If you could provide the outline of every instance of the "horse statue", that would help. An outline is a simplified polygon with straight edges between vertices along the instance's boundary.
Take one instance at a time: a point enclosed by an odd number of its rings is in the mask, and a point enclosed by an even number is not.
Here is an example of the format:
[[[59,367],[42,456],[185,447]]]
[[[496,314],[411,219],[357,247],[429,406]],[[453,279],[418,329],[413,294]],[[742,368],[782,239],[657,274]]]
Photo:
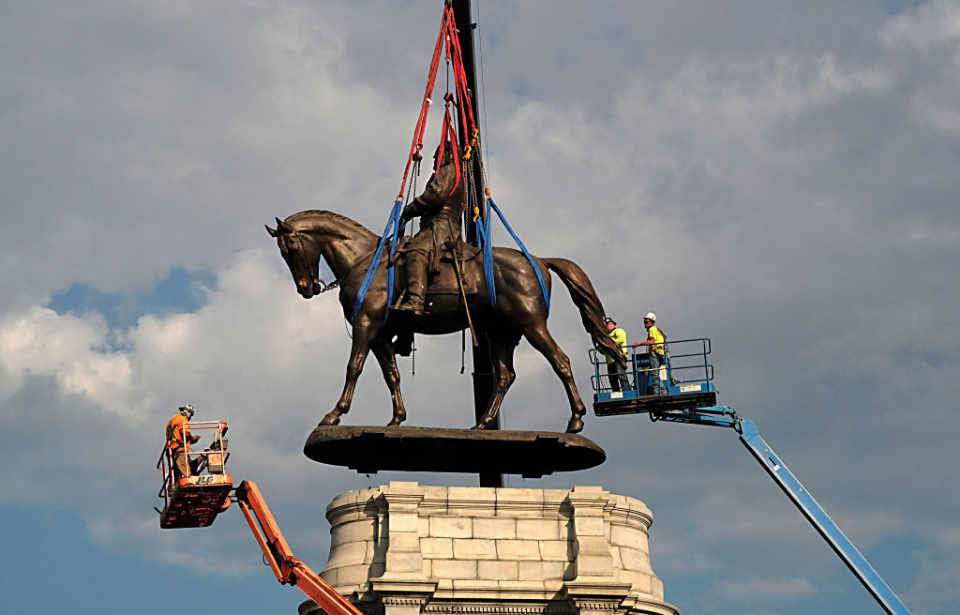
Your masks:
[[[566,431],[573,434],[582,431],[585,408],[574,381],[569,360],[547,330],[547,305],[530,262],[519,250],[493,247],[496,308],[491,306],[484,282],[482,256],[477,249],[463,243],[460,262],[443,264],[450,270],[457,265],[456,288],[435,291],[433,283],[427,290],[427,309],[423,317],[412,321],[388,312],[387,271],[390,250],[385,250],[361,307],[352,321],[352,346],[343,392],[334,409],[323,418],[320,425],[338,425],[341,416],[350,410],[356,384],[370,350],[376,356],[392,398],[393,416],[388,426],[399,426],[406,418],[395,355],[394,336],[413,333],[444,334],[465,330],[469,326],[488,339],[495,378],[494,394],[474,430],[492,427],[505,395],[516,378],[513,362],[515,348],[522,336],[546,358],[564,385],[572,412]],[[300,295],[307,300],[323,291],[319,277],[319,258],[326,260],[340,287],[339,300],[349,321],[364,279],[381,238],[350,218],[328,211],[309,210],[294,214],[266,231],[276,239],[282,256],[288,266]],[[604,309],[588,277],[574,262],[565,259],[533,257],[550,292],[552,270],[566,285],[596,348],[625,365],[625,358],[604,327]],[[405,287],[399,275],[394,287],[400,291]]]

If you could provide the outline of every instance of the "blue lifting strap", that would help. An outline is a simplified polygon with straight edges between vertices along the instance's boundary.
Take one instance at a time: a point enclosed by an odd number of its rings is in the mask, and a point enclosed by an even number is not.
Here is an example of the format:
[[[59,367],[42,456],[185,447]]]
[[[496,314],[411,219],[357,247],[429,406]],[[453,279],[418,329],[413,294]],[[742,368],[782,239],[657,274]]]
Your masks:
[[[486,213],[485,220],[478,225],[484,254],[484,269],[486,284],[491,306],[495,308],[497,304],[495,282],[493,272],[493,260],[489,210],[492,207],[499,217],[504,226],[513,238],[531,265],[539,282],[548,312],[550,308],[550,296],[540,269],[534,261],[522,242],[514,232],[501,211],[492,198],[488,197],[485,201],[486,207]]]
[[[379,265],[386,240],[392,228],[392,242],[390,252],[390,260],[394,257],[397,249],[398,237],[405,227],[405,222],[401,218],[401,209],[402,201],[397,198],[370,265],[368,268],[357,296],[350,322],[353,323],[363,304],[368,291]],[[394,267],[389,265],[387,271],[387,310],[385,314],[383,324],[385,324],[389,316],[389,307],[392,303],[394,282]]]

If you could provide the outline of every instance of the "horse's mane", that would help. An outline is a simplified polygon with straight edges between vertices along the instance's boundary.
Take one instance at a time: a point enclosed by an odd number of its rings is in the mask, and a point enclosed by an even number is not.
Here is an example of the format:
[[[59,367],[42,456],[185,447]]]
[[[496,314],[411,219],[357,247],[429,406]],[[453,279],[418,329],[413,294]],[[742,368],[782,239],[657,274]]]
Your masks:
[[[291,215],[284,221],[293,224],[300,221],[305,218],[312,217],[324,217],[331,218],[346,223],[367,234],[376,235],[373,232],[358,222],[348,217],[335,212],[324,210],[306,210]]]

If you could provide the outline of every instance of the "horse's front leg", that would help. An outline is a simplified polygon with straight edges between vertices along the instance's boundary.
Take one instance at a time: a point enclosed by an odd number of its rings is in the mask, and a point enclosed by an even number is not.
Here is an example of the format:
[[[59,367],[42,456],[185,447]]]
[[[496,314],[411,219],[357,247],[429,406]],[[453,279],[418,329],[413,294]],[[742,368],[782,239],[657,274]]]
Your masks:
[[[387,426],[398,426],[407,418],[400,390],[400,375],[396,360],[393,344],[389,340],[376,339],[371,342],[370,346],[381,368],[384,379],[390,391],[393,407],[393,417]]]
[[[371,328],[353,328],[353,340],[350,358],[347,365],[345,385],[342,394],[333,411],[324,416],[319,425],[323,426],[336,425],[340,423],[340,416],[348,412],[351,406],[357,381],[361,373],[370,348],[372,335]]]

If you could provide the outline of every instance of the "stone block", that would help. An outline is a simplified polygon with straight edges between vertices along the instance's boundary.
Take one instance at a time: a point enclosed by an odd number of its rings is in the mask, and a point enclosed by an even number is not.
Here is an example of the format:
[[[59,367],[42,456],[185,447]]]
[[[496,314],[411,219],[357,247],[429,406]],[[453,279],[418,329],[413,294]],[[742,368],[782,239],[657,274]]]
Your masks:
[[[457,538],[468,538],[472,537],[472,533],[473,523],[471,518],[465,517],[434,517],[430,519],[430,525],[429,536],[434,537]]]
[[[638,571],[643,572],[648,574],[653,572],[650,562],[649,555],[645,552],[638,549],[633,549],[621,546],[616,549],[620,553],[620,557],[622,561],[622,566],[625,570]]]
[[[602,516],[584,515],[577,513],[573,520],[575,533],[577,537],[585,536],[594,537],[604,537],[604,521]]]
[[[496,508],[496,493],[494,489],[478,487],[452,487],[447,488],[447,514],[459,516],[494,516]]]
[[[599,486],[584,486],[578,485],[573,488],[568,496],[570,500],[577,499],[583,499],[598,500],[609,499],[610,494],[601,487]]]
[[[613,564],[611,555],[594,555],[581,553],[577,555],[575,567],[577,577],[596,577],[613,578]]]
[[[478,577],[483,580],[490,580],[494,581],[505,580],[520,580],[519,566],[520,562],[516,561],[478,561]]]
[[[367,566],[359,565],[361,566],[350,566],[337,569],[337,587],[365,586],[368,580],[369,570]]]
[[[516,519],[516,537],[528,540],[556,540],[561,538],[559,525],[555,520],[549,519]]]
[[[367,550],[367,543],[363,542],[351,542],[331,549],[328,566],[336,567],[354,564],[363,564],[366,558]]]
[[[408,552],[387,550],[385,561],[385,575],[400,573],[422,573],[423,561],[422,555],[418,552]]]
[[[376,524],[375,520],[368,518],[342,524],[337,527],[335,532],[331,532],[331,547],[334,548],[343,544],[354,542],[362,542],[370,540],[375,532]]]
[[[362,489],[347,492],[337,495],[326,508],[328,514],[332,511],[341,507],[362,508],[371,500],[376,498],[377,490],[373,489]]]
[[[417,533],[419,529],[419,516],[415,513],[399,513],[390,512],[387,518],[388,527],[391,535],[401,532]]]
[[[540,555],[540,559],[544,561],[558,561],[569,562],[573,557],[573,547],[571,543],[565,540],[543,540],[538,542]]]
[[[496,540],[496,550],[497,558],[503,560],[523,560],[527,561],[536,560],[540,560],[540,553],[538,541],[526,540]]]
[[[618,571],[617,578],[618,581],[631,583],[633,590],[646,594],[653,594],[652,579],[650,575],[638,572],[628,571]]]
[[[476,580],[478,577],[478,562],[474,560],[436,560],[434,570],[438,573],[438,577],[451,580],[464,579]]]
[[[481,597],[485,598],[496,597],[492,592],[499,590],[499,584],[496,580],[480,579],[462,579],[453,581],[454,598],[466,598],[468,593],[473,594],[473,597]]]
[[[447,538],[427,537],[425,538],[420,538],[420,550],[425,558],[442,559],[453,559],[453,538]]]
[[[518,581],[504,580],[498,581],[501,591],[507,592],[518,593],[538,592],[545,591],[551,588],[547,581],[522,580]],[[552,586],[559,589],[560,583],[552,583]]]
[[[490,539],[479,539],[475,538],[465,539],[457,539],[453,539],[454,558],[460,560],[490,560],[498,558],[494,540]]]
[[[384,486],[380,485],[380,491],[385,494],[390,493],[401,493],[418,495],[422,493],[422,490],[417,481],[390,481],[389,485]]]
[[[658,577],[654,576],[651,579],[651,588],[650,593],[655,597],[661,600],[665,599],[664,598],[664,590],[663,583]]]
[[[320,577],[326,582],[330,585],[335,588],[339,586],[337,570],[336,568],[326,568],[320,573]]]
[[[496,502],[496,490],[485,487],[448,486],[447,489],[447,498],[448,502]]]
[[[525,489],[497,488],[496,493],[496,515],[504,517],[543,517],[544,511],[543,490],[535,489]]]
[[[615,524],[611,524],[610,533],[610,542],[612,546],[626,546],[632,548],[645,548],[648,538],[647,532],[638,527],[634,527]]]
[[[545,581],[549,580],[562,581],[564,574],[565,566],[562,562],[525,561],[523,562],[518,562],[520,579],[530,581]]]
[[[542,496],[545,507],[552,509],[557,509],[563,507],[567,501],[570,492],[568,490],[554,489],[544,489],[542,492]]]
[[[624,568],[621,557],[619,548],[611,548],[612,564],[615,569],[622,569]]]
[[[373,519],[375,515],[369,513],[356,507],[350,506],[328,510],[326,517],[333,527],[345,523],[369,519]]]
[[[420,538],[414,533],[397,533],[389,535],[388,544],[388,552],[393,551],[404,551],[419,552],[420,548],[419,544]]]
[[[510,518],[486,517],[473,519],[473,537],[479,539],[513,539],[518,537],[517,520]]]
[[[448,496],[448,487],[444,486],[424,486],[419,487],[424,497],[423,504],[435,505],[441,501],[445,507]]]

